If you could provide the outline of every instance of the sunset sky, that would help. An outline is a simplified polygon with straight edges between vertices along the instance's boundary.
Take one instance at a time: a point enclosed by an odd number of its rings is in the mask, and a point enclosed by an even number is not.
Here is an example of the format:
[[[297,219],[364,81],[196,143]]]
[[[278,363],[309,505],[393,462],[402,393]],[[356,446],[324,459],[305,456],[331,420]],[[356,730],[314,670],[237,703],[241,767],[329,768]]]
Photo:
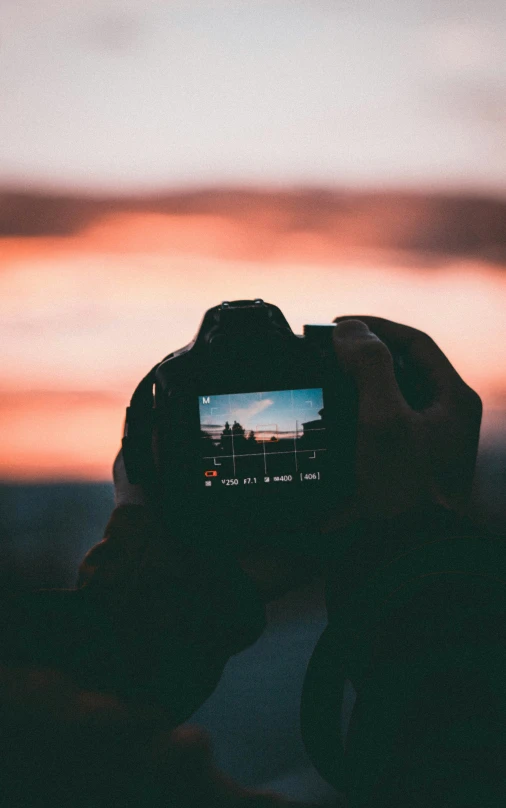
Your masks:
[[[459,249],[429,259],[418,250],[401,248],[399,233],[389,239],[390,221],[378,207],[346,218],[346,189],[359,188],[462,192],[506,199],[506,59],[506,5],[501,1],[381,0],[376,4],[269,0],[173,0],[8,0],[0,4],[0,67],[2,122],[0,145],[0,220],[9,222],[0,235],[0,478],[6,480],[107,479],[120,440],[125,407],[137,382],[161,357],[190,341],[206,309],[226,299],[260,297],[279,306],[298,333],[304,322],[327,322],[339,314],[371,313],[416,326],[433,335],[464,378],[479,391],[486,403],[484,441],[505,434],[506,388],[506,279],[501,212],[483,254]],[[111,208],[56,235],[44,223],[30,236],[11,192],[36,191],[119,195],[218,186],[343,189],[343,212],[334,220],[316,210],[294,223],[275,194],[239,217],[215,208],[174,211]],[[437,238],[464,244],[469,226],[440,223],[432,210],[430,220],[406,214],[406,236],[437,230]],[[476,225],[485,243],[489,227],[485,213]]]
[[[483,395],[491,414],[506,405],[506,272],[462,258],[439,268],[404,266],[400,257],[329,252],[324,238],[301,234],[283,238],[269,260],[251,260],[233,237],[233,224],[203,217],[186,222],[187,233],[183,242],[176,221],[153,220],[144,222],[133,216],[116,219],[71,238],[4,239],[0,277],[0,338],[2,346],[0,477],[7,478],[109,478],[110,466],[120,440],[124,410],[138,381],[160,358],[187,343],[196,332],[205,309],[226,299],[261,297],[280,306],[294,329],[300,333],[304,322],[327,322],[339,314],[372,313],[416,326],[432,334],[467,381]],[[105,238],[119,245],[135,232],[137,249],[113,251],[98,248]],[[160,239],[152,237],[159,227]]]

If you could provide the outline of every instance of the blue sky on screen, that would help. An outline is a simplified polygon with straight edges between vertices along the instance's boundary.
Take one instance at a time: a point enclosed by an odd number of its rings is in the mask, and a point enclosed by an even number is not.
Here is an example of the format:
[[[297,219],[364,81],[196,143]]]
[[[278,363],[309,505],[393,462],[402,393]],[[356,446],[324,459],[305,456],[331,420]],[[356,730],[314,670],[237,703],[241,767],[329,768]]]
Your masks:
[[[301,423],[318,419],[319,413],[323,406],[322,388],[315,388],[208,396],[199,397],[201,427],[210,433],[219,435],[226,420],[231,426],[236,419],[248,433],[251,429],[258,435],[266,434],[287,433],[292,437],[297,426],[301,432]]]
[[[216,183],[315,183],[479,189],[503,193],[506,187],[506,58],[506,4],[501,0],[394,0],[340,2],[321,0],[172,0],[6,0],[0,6],[2,101],[2,137],[0,143],[0,183],[131,190]]]

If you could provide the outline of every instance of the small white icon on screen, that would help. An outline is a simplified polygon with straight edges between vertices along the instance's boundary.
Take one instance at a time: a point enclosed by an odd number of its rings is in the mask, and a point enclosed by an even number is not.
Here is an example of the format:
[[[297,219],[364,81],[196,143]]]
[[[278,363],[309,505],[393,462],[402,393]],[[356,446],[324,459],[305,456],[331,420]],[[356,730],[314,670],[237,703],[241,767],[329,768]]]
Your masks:
[[[205,482],[205,486],[208,487],[209,487],[213,484],[212,483],[210,480],[206,480]]]
[[[270,482],[270,478],[269,476],[265,476],[264,478],[264,482],[266,483]]]

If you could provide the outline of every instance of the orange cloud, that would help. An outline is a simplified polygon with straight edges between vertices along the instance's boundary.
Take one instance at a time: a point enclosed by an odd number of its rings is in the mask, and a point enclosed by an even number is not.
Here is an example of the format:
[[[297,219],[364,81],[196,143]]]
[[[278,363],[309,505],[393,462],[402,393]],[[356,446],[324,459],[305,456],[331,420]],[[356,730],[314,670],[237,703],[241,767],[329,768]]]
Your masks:
[[[216,189],[140,198],[100,198],[62,197],[40,194],[0,194],[0,235],[8,236],[11,243],[4,245],[12,257],[20,249],[26,258],[35,251],[51,249],[58,253],[86,244],[87,249],[118,253],[133,251],[152,252],[166,251],[234,260],[275,260],[277,253],[285,254],[287,243],[296,246],[290,252],[292,260],[299,260],[301,245],[305,254],[307,239],[314,249],[313,260],[334,261],[341,251],[367,251],[413,253],[420,259],[441,261],[453,256],[464,256],[502,265],[506,264],[506,202],[491,198],[392,192],[366,192],[313,189],[282,191]]]
[[[153,203],[145,209],[102,207],[98,216],[69,213],[69,224],[59,236],[44,220],[40,225],[26,224],[38,236],[0,238],[0,341],[2,349],[0,476],[5,479],[110,479],[110,467],[119,445],[125,406],[138,380],[163,356],[186,343],[196,331],[204,310],[224,299],[261,297],[280,306],[294,329],[300,333],[303,322],[327,322],[339,314],[373,313],[429,331],[465,378],[489,404],[499,403],[506,387],[506,276],[499,266],[471,255],[501,244],[499,223],[491,218],[488,236],[486,213],[497,209],[477,206],[465,214],[460,232],[457,226],[459,206],[449,208],[418,196],[414,201],[374,196],[336,199],[335,194],[223,195],[217,193],[176,202]],[[475,221],[471,230],[464,227],[474,210]],[[60,222],[61,209],[54,212],[54,223]],[[468,258],[458,257],[459,249],[468,250]],[[23,209],[12,214],[19,223]],[[448,242],[441,233],[454,233]],[[430,261],[440,262],[437,272]]]
[[[37,480],[67,479],[72,480],[111,479],[112,463],[120,445],[124,413],[125,401],[100,392],[96,393],[87,391],[82,393],[74,392],[34,392],[2,394],[0,398],[0,430],[2,437],[0,452],[0,480]]]

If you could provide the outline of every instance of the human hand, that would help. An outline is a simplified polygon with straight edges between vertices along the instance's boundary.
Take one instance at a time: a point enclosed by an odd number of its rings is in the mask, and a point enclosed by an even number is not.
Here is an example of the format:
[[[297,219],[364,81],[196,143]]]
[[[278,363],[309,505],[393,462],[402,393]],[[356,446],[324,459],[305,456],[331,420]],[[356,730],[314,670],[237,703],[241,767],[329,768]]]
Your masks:
[[[338,317],[333,335],[334,347],[341,369],[353,379],[358,391],[358,420],[355,477],[356,491],[353,506],[355,517],[376,520],[385,519],[417,507],[440,505],[460,513],[464,510],[470,495],[477,452],[482,409],[480,398],[461,378],[443,353],[429,336],[415,329],[380,318],[359,315],[352,317]],[[412,409],[403,397],[395,375],[391,350],[401,353],[427,392],[428,404],[422,411]]]
[[[341,549],[337,559],[329,564],[326,573],[326,603],[329,610],[381,566],[425,539],[436,540],[455,533],[468,532],[470,525],[462,521],[471,491],[478,445],[482,408],[479,396],[464,382],[432,339],[421,331],[377,317],[338,317],[333,336],[335,349],[341,368],[354,380],[358,393],[358,419],[355,472],[355,495],[347,511],[338,510],[327,514],[321,528]],[[391,350],[402,354],[425,391],[426,407],[415,411],[404,399],[396,379]]]
[[[341,369],[354,381],[358,394],[358,410],[355,467],[355,492],[351,502],[328,510],[319,526],[322,534],[332,534],[332,556],[347,530],[365,522],[372,535],[369,541],[356,543],[350,554],[353,559],[353,578],[360,554],[366,568],[373,568],[399,547],[397,532],[407,544],[415,538],[411,534],[430,526],[437,530],[449,512],[460,514],[465,511],[470,496],[477,453],[482,410],[480,398],[461,378],[443,353],[429,336],[413,328],[376,317],[358,316],[336,318],[333,336],[334,349]],[[278,581],[288,588],[299,572],[302,580],[313,572],[314,559],[272,554],[268,565],[268,553],[257,555],[250,565],[273,589]],[[395,375],[392,352],[402,356],[418,386],[422,388],[426,407],[415,411],[404,398]],[[393,518],[408,514],[408,521],[391,526]],[[380,524],[393,532],[391,536],[379,536]],[[341,553],[337,565],[345,569]],[[284,568],[290,573],[283,579]]]
[[[121,451],[114,462],[115,499],[118,504],[107,525],[105,538],[90,550],[80,566],[78,585],[85,600],[92,601],[108,618],[121,643],[122,655],[136,690],[165,705],[172,713],[174,726],[185,721],[214,691],[228,658],[255,642],[265,626],[264,606],[256,587],[234,559],[218,559],[202,554],[185,544],[171,527],[163,522],[155,503],[137,486],[131,486],[127,479]]]
[[[141,485],[133,484],[129,482],[127,474],[122,450],[120,450],[114,460],[113,467],[114,499],[116,507],[127,505],[139,505],[146,506],[150,505],[148,494]]]

